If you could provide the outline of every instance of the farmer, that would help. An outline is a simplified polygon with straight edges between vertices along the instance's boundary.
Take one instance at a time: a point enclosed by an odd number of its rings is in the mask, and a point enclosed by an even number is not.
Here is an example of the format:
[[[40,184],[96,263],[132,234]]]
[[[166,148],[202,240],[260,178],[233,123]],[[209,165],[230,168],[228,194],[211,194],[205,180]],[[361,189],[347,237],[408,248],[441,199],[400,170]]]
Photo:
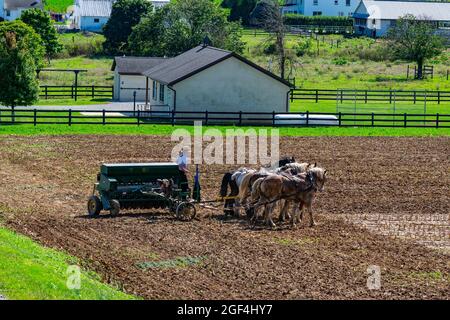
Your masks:
[[[185,154],[183,149],[181,149],[179,153],[178,157],[176,161],[177,164],[180,172],[181,178],[181,187],[183,191],[186,191],[188,188],[188,180],[186,174],[189,171],[187,167],[187,158]]]

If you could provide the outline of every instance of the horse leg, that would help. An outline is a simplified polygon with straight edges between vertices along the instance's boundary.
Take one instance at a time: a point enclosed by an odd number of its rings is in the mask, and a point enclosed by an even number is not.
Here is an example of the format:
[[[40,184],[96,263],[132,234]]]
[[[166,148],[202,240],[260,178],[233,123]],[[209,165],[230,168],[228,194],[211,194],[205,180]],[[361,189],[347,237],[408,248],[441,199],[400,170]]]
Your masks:
[[[308,209],[310,217],[310,227],[312,227],[316,225],[315,220],[314,222],[312,207],[312,203],[309,203],[308,205]]]
[[[299,207],[298,205],[299,213],[299,222],[302,222],[303,220],[303,210],[304,206],[303,202],[300,202]]]
[[[270,226],[271,228],[275,228],[276,226],[272,219],[272,213],[274,208],[274,204],[269,204],[267,205],[266,206],[264,214],[265,218],[265,220],[264,218],[266,224]]]
[[[294,228],[296,227],[296,223],[299,222],[299,216],[298,218],[299,212],[298,207],[296,203],[294,203],[293,208],[292,216],[291,217],[291,227]]]

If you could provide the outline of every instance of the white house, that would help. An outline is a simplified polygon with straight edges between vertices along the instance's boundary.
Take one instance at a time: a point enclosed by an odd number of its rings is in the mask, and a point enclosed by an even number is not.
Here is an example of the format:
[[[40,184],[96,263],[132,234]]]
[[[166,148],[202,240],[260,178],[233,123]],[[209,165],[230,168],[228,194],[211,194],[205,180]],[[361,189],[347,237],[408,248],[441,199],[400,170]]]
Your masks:
[[[22,11],[32,8],[38,8],[43,9],[42,0],[0,0],[0,20],[14,20],[20,18]]]
[[[122,101],[130,101],[130,91],[139,92],[139,100],[145,101],[148,109],[159,111],[175,111],[248,112],[285,112],[289,110],[289,96],[291,85],[286,81],[235,53],[205,45],[201,45],[173,58],[167,59],[124,57],[117,57],[113,65],[113,69],[115,73],[115,99]]]
[[[112,67],[112,71],[114,71],[114,99],[118,101],[134,101],[134,92],[136,92],[136,101],[145,101],[146,95],[146,77],[142,74],[143,70],[147,70],[165,61],[165,58],[151,57],[124,57],[115,57]]]
[[[435,2],[401,1],[377,1],[361,0],[353,15],[355,31],[358,34],[376,37],[385,35],[389,28],[394,25],[399,18],[407,14],[413,15],[418,19],[425,19],[433,22],[439,27],[450,28],[450,2]]]
[[[74,24],[76,28],[85,31],[97,32],[101,32],[104,26],[110,17],[112,8],[113,0],[76,0],[73,18]]]
[[[108,20],[111,14],[113,4],[116,0],[75,0],[75,7],[73,21],[75,28],[85,31],[98,32],[102,32],[103,27]],[[160,8],[169,3],[171,0],[148,0],[151,1],[155,9]]]
[[[355,9],[358,4],[359,0],[286,0],[282,10],[283,10],[283,14],[291,13],[304,15],[307,16],[314,16],[318,15],[327,16],[334,16],[351,17]]]

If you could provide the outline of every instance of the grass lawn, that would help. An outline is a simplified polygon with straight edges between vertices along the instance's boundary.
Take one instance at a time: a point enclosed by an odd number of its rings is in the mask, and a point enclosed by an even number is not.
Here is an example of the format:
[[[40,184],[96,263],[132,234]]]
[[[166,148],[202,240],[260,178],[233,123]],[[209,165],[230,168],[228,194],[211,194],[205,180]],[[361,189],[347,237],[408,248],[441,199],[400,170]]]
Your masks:
[[[64,253],[44,247],[24,236],[20,235],[0,226],[0,293],[10,299],[87,299],[92,300],[131,299],[135,298],[101,282],[99,276],[95,273],[81,270],[81,289],[69,290],[66,284],[68,279],[67,271],[69,266],[78,264],[77,259]]]
[[[0,135],[61,135],[84,134],[130,135],[171,135],[175,129],[184,129],[193,134],[193,126],[178,126],[150,124],[138,126],[134,124],[132,125],[82,125],[82,124],[70,126],[66,125],[48,125],[42,124],[35,127],[32,125],[6,125],[0,126]],[[443,128],[439,129],[431,128],[369,128],[347,127],[327,127],[305,128],[293,128],[281,127],[279,131],[280,136],[450,136],[450,128]],[[203,131],[213,128],[224,132],[228,129],[241,129],[245,130],[252,129],[266,129],[269,133],[271,128],[219,126],[204,126]]]
[[[38,106],[74,106],[74,107],[82,105],[91,105],[108,104],[113,100],[109,99],[99,98],[93,98],[95,99],[83,97],[78,99],[76,102],[75,100],[70,98],[64,99],[47,99],[42,98],[34,105]]]
[[[78,84],[82,86],[85,85],[92,85],[111,86],[113,83],[113,74],[111,70],[112,62],[112,58],[98,57],[93,58],[91,57],[80,56],[72,58],[56,59],[52,60],[48,68],[65,69],[85,69],[88,71],[79,73]],[[40,85],[70,85],[74,84],[75,76],[73,72],[40,72]]]
[[[74,1],[72,0],[45,0],[44,3],[45,4],[44,7],[45,9],[56,13],[66,13],[66,8],[74,4]]]
[[[396,61],[373,61],[377,55],[373,50],[379,43],[372,39],[360,38],[346,39],[339,35],[327,35],[318,37],[319,41],[295,35],[289,35],[285,44],[289,55],[295,59],[292,65],[288,64],[287,73],[296,78],[296,85],[301,88],[328,89],[390,89],[417,90],[421,89],[432,90],[450,90],[450,80],[446,80],[446,73],[450,66],[450,50],[426,63],[434,66],[435,72],[433,79],[420,80],[406,79],[407,63]],[[247,43],[244,55],[251,60],[265,68],[271,69],[272,72],[279,73],[275,56],[262,52],[269,36],[265,35],[256,35],[246,32],[243,36],[243,41]],[[305,45],[305,43],[309,43],[302,56],[296,55],[299,44]],[[335,45],[339,39],[339,48]],[[413,63],[408,63],[413,67]]]

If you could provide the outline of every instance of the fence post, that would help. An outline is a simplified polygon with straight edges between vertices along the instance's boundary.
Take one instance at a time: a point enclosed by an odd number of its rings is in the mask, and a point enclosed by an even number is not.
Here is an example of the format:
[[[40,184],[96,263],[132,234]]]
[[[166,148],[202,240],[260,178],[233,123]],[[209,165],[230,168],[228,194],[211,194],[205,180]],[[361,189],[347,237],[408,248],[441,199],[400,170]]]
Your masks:
[[[172,110],[171,121],[171,125],[174,126],[175,120],[175,112],[176,111]]]
[[[136,108],[136,91],[134,91],[133,94],[133,116],[135,116]]]
[[[15,108],[16,107],[12,106],[11,119],[12,123],[15,123]]]
[[[48,97],[48,87],[46,84],[45,89],[45,98],[47,101]]]
[[[294,100],[294,89],[291,89],[290,94],[291,104]]]
[[[242,124],[242,111],[239,111],[239,126],[243,125]]]
[[[208,124],[208,110],[206,110],[205,113],[205,126],[209,125]]]
[[[407,113],[404,113],[404,126],[406,129],[407,125]]]
[[[35,107],[34,112],[33,125],[36,126],[37,124],[37,111]]]
[[[315,100],[317,104],[318,102],[318,98],[319,100],[318,95],[318,90],[316,90],[316,99]]]
[[[275,111],[273,111],[272,114],[272,125],[275,126]]]
[[[392,91],[390,88],[389,95],[389,103],[392,104]]]
[[[94,85],[92,85],[92,97],[93,99],[95,95],[94,92],[95,88],[94,90]]]
[[[437,113],[436,116],[436,128],[439,128],[439,113]]]
[[[72,109],[69,109],[69,114],[68,125],[71,126],[72,124]]]
[[[416,104],[416,90],[414,90],[414,104]]]
[[[340,100],[342,105],[343,101],[343,91],[341,88],[341,96],[340,94],[341,98]]]
[[[365,104],[367,104],[368,94],[368,90],[365,90]]]
[[[310,110],[306,111],[306,125],[308,128],[309,124],[309,111]]]
[[[339,125],[339,128],[341,126],[342,118],[342,114],[343,113],[339,112],[338,119],[339,123],[338,121]]]
[[[438,104],[440,104],[440,91],[437,91],[438,97]]]
[[[106,112],[104,108],[102,111],[102,124],[105,125],[106,123]]]
[[[137,125],[140,126],[140,109],[138,109],[137,120]]]
[[[374,127],[374,112],[372,112],[371,117],[371,126]]]

